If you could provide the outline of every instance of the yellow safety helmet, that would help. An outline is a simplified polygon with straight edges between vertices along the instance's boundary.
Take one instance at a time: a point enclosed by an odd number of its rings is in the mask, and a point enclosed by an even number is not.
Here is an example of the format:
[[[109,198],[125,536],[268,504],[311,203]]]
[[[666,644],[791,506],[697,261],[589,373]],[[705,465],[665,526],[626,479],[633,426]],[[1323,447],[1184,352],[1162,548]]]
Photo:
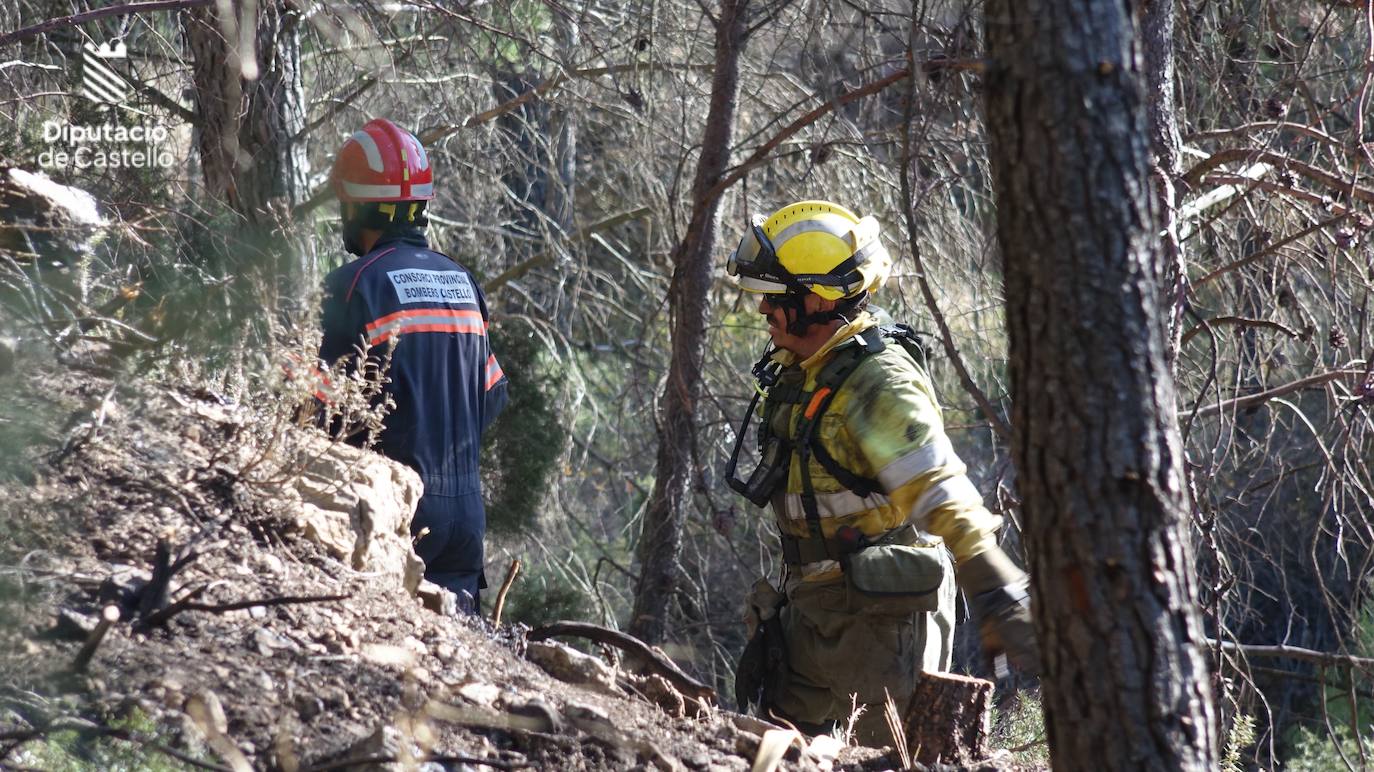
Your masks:
[[[831,300],[855,297],[866,291],[874,291],[885,283],[892,271],[892,258],[881,242],[878,221],[870,216],[861,219],[849,209],[830,202],[817,200],[793,203],[780,209],[766,219],[755,217],[727,263],[727,273],[738,278],[739,286],[746,291],[771,294],[812,292]]]

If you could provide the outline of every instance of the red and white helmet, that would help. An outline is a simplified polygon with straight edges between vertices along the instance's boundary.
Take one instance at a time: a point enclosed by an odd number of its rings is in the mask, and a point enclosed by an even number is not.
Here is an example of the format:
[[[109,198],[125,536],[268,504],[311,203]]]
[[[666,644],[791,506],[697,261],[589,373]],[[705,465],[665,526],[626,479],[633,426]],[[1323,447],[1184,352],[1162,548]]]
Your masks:
[[[371,121],[345,141],[337,154],[331,175],[331,181],[339,199],[346,202],[387,202],[429,200],[433,198],[433,173],[426,153],[418,138],[385,119],[379,118]]]

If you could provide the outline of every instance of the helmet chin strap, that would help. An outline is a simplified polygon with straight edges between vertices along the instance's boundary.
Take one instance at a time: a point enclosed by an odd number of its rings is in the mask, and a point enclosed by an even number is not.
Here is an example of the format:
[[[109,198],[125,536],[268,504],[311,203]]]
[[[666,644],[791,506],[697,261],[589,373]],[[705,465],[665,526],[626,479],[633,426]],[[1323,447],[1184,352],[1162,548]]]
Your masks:
[[[343,224],[342,233],[343,246],[348,253],[358,256],[364,255],[365,251],[361,240],[363,225],[360,219],[345,220]]]
[[[824,325],[836,320],[850,321],[848,317],[866,296],[866,291],[857,295],[843,300],[831,310],[808,313],[804,310],[806,294],[796,293],[788,293],[780,296],[778,301],[770,301],[771,304],[783,309],[788,322],[786,332],[790,335],[801,337],[806,336],[813,325]]]
[[[428,222],[423,201],[409,202],[373,202],[355,203],[341,202],[342,239],[345,250],[354,255],[363,256],[365,252],[361,233],[366,229],[384,232],[402,229],[427,227]],[[403,214],[405,219],[400,219]]]

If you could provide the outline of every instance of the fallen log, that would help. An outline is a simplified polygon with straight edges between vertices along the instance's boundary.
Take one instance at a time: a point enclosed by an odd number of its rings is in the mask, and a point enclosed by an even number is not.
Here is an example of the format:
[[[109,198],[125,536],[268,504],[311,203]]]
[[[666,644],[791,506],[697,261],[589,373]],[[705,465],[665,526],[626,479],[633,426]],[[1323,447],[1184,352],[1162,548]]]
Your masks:
[[[682,694],[700,701],[716,702],[716,694],[714,689],[690,677],[665,656],[651,648],[641,640],[622,632],[587,623],[562,621],[535,628],[527,636],[530,641],[539,641],[558,636],[576,636],[618,648],[627,655],[627,665],[633,669],[661,676]]]

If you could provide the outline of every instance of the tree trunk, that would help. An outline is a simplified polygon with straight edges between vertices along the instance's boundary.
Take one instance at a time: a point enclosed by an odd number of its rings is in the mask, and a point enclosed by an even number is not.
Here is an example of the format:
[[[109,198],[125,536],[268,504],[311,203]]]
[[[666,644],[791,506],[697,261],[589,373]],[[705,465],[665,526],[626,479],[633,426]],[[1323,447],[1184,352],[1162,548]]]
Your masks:
[[[1182,316],[1188,290],[1185,255],[1179,233],[1177,210],[1182,170],[1181,149],[1182,143],[1178,125],[1175,86],[1175,60],[1173,42],[1176,11],[1175,0],[1146,0],[1142,14],[1142,42],[1144,54],[1149,133],[1153,163],[1154,194],[1156,199],[1159,227],[1163,240],[1161,288],[1168,313],[1164,318],[1168,331],[1167,357],[1174,362],[1182,332]]]
[[[502,182],[510,194],[505,205],[512,235],[505,238],[506,252],[511,266],[520,264],[539,252],[553,252],[560,249],[574,229],[574,204],[576,189],[576,122],[568,111],[544,99],[534,99],[499,117],[495,123],[506,136],[509,158],[502,163]],[[532,69],[520,70],[501,69],[492,72],[492,90],[497,103],[504,103],[536,88],[547,77]],[[531,294],[560,330],[569,334],[570,315],[560,297],[558,286],[535,286]],[[575,23],[558,18],[560,43],[572,51],[578,34]]]
[[[1160,262],[1149,184],[1149,150],[1141,69],[1129,6],[1113,0],[991,0],[985,13],[988,49],[987,108],[1005,275],[1013,397],[1014,453],[1023,505],[1035,613],[1044,656],[1043,703],[1054,769],[1215,769],[1217,761],[1215,717],[1201,626],[1172,380],[1166,364]]]
[[[722,0],[716,24],[715,62],[709,106],[693,186],[693,212],[686,232],[672,253],[673,273],[668,297],[671,320],[671,357],[663,394],[655,482],[644,517],[638,548],[639,574],[629,631],[644,641],[662,641],[667,626],[669,605],[678,589],[682,529],[691,501],[691,482],[695,468],[696,408],[701,391],[709,306],[707,299],[716,252],[719,197],[707,195],[726,172],[730,157],[739,85],[739,60],[745,44],[748,0]]]
[[[298,12],[279,0],[266,0],[240,8],[241,14],[222,16],[214,5],[189,10],[185,31],[191,56],[197,108],[197,143],[207,195],[239,216],[246,226],[244,242],[261,250],[271,260],[287,294],[315,285],[314,261],[301,244],[282,246],[276,234],[285,228],[291,208],[308,198],[308,161],[302,136],[306,122]],[[250,7],[257,9],[254,19],[242,12]]]

